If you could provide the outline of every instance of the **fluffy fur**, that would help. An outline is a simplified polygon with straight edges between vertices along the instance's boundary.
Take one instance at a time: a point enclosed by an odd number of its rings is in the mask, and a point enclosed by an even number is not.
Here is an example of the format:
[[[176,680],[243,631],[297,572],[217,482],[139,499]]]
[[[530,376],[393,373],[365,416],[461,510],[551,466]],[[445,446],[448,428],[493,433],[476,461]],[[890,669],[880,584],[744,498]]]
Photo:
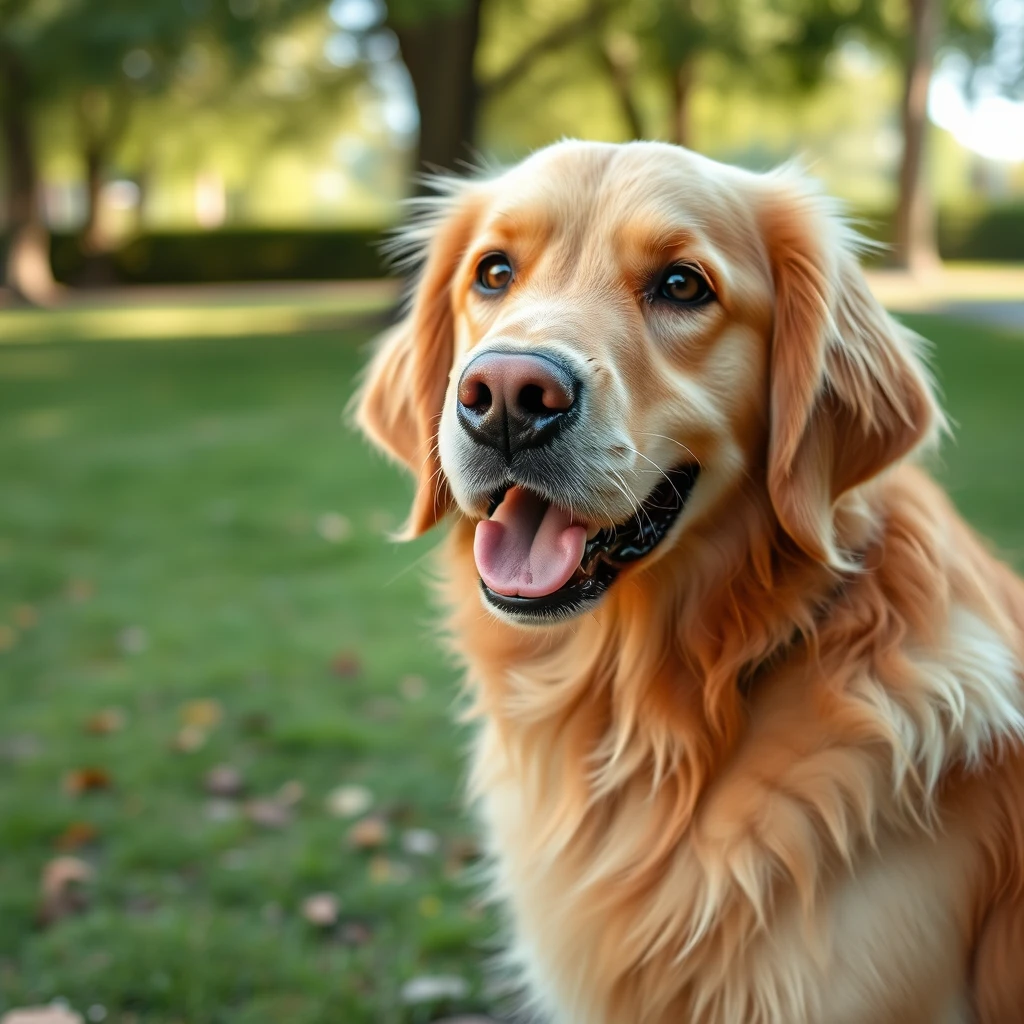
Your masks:
[[[913,463],[943,426],[916,339],[892,321],[871,296],[855,261],[855,240],[828,203],[794,173],[755,176],[668,146],[562,143],[503,174],[447,186],[410,233],[410,251],[424,260],[406,317],[384,340],[360,393],[358,418],[370,437],[414,471],[418,485],[405,533],[416,536],[452,512],[441,560],[451,644],[464,665],[477,730],[470,781],[494,859],[496,893],[511,910],[513,954],[541,1011],[561,1024],[1010,1024],[1024,1019],[1024,694],[1024,585],[971,533],[938,487]],[[560,345],[593,375],[595,448],[566,469],[571,500],[620,522],[685,448],[704,468],[682,520],[652,555],[620,578],[594,613],[548,628],[521,628],[482,609],[472,551],[473,525],[483,515],[451,420],[452,384],[469,356],[496,338]],[[682,256],[708,269],[720,301],[703,317],[669,316],[645,308],[635,286],[639,269]],[[468,283],[474,261],[491,246],[517,258],[522,284],[498,304],[479,304]],[[610,478],[621,484],[613,497],[593,497]]]

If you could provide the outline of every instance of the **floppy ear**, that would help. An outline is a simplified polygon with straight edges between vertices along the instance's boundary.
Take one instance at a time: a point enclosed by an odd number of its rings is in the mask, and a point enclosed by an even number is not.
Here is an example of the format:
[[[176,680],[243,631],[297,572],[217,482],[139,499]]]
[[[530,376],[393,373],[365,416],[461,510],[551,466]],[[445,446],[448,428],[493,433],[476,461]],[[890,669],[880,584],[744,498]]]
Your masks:
[[[821,198],[795,183],[770,178],[772,190],[761,209],[761,222],[771,263],[775,290],[775,313],[770,362],[770,412],[768,458],[768,492],[781,526],[804,552],[840,571],[854,569],[857,563],[836,544],[834,516],[836,501],[852,488],[867,481],[916,448],[940,426],[942,418],[917,349],[917,337],[890,318],[871,293],[855,257],[857,237]]]
[[[437,447],[437,432],[454,353],[451,280],[466,247],[476,216],[476,204],[449,197],[432,199],[428,217],[420,220],[398,244],[404,249],[415,249],[414,256],[426,249],[426,258],[411,298],[409,309],[402,321],[382,336],[355,400],[355,424],[382,450],[411,469],[417,480],[410,514],[398,535],[400,539],[412,539],[426,532],[446,513],[452,499],[441,469]]]

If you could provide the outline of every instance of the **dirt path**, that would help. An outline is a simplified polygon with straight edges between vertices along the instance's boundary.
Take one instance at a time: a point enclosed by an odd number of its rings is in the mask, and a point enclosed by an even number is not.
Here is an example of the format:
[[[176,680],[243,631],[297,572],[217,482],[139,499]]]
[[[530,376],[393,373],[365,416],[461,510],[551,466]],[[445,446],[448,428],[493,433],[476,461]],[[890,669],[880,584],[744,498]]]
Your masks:
[[[1013,330],[1024,330],[1024,267],[1016,265],[998,266],[954,266],[946,267],[940,274],[921,279],[899,271],[873,271],[868,273],[869,282],[874,292],[889,309],[898,312],[928,312]]]

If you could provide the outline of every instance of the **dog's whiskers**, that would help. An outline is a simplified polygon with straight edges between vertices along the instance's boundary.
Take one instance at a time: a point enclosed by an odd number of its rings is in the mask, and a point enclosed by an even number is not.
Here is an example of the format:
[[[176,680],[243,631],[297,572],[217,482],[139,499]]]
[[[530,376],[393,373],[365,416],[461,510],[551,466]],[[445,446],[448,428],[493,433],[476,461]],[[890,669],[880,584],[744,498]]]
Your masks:
[[[658,433],[646,431],[637,432],[648,436],[660,438],[668,441],[682,448],[695,462],[699,468],[704,469],[701,462],[689,447],[676,439],[666,435]]]

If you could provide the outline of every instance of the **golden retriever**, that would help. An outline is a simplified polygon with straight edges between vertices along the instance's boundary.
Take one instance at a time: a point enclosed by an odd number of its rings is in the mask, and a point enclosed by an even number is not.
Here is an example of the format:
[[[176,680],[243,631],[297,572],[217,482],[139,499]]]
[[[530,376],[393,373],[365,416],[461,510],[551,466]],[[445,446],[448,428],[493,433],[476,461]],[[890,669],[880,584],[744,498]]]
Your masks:
[[[477,728],[470,782],[494,860],[495,891],[511,912],[511,953],[543,1017],[564,1024],[1007,1024],[1024,1021],[1024,585],[986,549],[914,460],[944,428],[917,338],[891,319],[872,296],[857,263],[857,240],[828,201],[794,172],[754,175],[665,144],[561,142],[503,173],[444,185],[405,237],[423,265],[405,317],[384,339],[358,395],[358,422],[374,442],[414,471],[417,486],[405,533],[413,537],[450,516],[441,562],[450,636],[465,669]]]

